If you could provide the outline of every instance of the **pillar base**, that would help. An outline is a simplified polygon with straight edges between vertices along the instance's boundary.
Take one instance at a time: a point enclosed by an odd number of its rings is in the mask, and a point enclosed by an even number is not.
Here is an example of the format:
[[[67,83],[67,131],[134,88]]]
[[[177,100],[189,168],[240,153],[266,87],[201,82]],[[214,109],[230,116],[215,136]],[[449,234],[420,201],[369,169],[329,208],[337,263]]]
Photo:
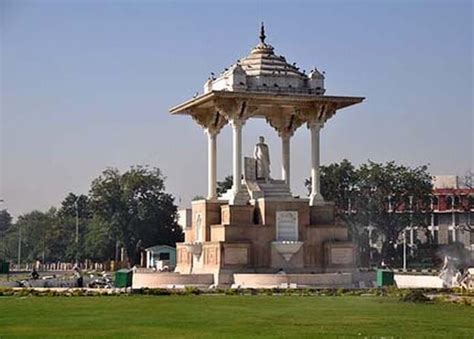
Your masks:
[[[321,194],[314,193],[314,194],[312,193],[309,198],[309,205],[312,206],[322,205],[326,202],[325,201]]]

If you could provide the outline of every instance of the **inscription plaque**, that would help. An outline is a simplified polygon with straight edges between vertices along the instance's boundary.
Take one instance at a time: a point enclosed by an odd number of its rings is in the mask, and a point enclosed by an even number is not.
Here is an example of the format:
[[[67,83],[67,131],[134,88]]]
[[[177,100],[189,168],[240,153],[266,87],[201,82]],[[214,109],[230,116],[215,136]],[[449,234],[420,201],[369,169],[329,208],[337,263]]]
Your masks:
[[[276,211],[276,241],[298,241],[298,211]]]

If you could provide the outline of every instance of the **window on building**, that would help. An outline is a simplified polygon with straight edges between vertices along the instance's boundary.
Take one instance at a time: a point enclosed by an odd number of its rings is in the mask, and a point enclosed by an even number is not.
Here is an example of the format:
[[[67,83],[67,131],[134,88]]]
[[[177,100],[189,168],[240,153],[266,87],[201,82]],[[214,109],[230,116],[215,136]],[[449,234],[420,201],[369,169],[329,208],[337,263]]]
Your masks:
[[[460,200],[461,200],[459,196],[454,196],[453,201],[454,208],[457,209],[460,207]]]
[[[456,213],[454,215],[454,223],[455,225],[459,225],[460,223],[460,214]]]
[[[470,225],[474,225],[474,212],[472,211],[470,211],[469,214],[469,223]]]
[[[439,218],[438,214],[433,214],[433,226],[438,226],[439,224]]]
[[[474,232],[471,232],[470,235],[470,244],[473,245],[474,245]]]
[[[446,208],[448,209],[452,209],[453,207],[453,197],[451,196],[447,196],[446,199]]]
[[[169,260],[170,258],[170,253],[165,252],[161,252],[160,254],[159,252],[159,260]]]

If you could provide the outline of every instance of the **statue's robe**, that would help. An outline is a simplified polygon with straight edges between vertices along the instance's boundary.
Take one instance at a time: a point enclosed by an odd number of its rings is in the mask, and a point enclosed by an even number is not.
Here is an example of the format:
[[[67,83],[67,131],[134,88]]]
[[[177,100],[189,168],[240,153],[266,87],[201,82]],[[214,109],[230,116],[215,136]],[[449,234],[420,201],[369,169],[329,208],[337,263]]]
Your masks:
[[[255,146],[254,153],[254,158],[256,159],[257,169],[257,179],[261,179],[268,180],[270,177],[270,162],[269,151],[268,146],[264,143],[259,143]]]

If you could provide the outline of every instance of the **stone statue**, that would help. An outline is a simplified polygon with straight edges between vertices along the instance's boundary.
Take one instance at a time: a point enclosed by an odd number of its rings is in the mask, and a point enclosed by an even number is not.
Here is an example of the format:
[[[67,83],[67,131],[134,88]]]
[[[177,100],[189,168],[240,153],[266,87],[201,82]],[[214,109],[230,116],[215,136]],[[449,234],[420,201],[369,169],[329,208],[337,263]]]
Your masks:
[[[254,158],[256,159],[257,175],[257,179],[263,179],[267,182],[270,178],[270,164],[269,149],[267,145],[264,141],[265,141],[263,136],[259,136],[259,143],[256,144],[254,151]]]

